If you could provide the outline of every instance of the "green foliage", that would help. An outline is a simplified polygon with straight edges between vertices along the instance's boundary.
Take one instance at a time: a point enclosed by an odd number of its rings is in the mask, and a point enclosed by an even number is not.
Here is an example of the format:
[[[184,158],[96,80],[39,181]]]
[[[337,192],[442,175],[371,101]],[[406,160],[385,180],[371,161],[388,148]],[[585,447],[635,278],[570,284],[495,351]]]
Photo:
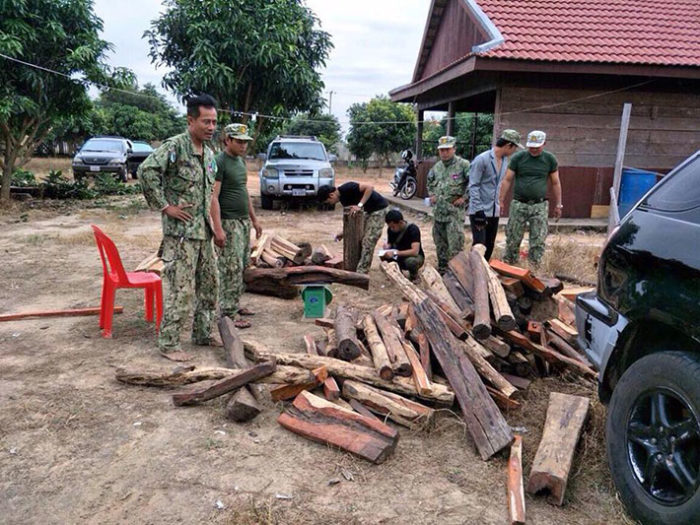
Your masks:
[[[114,178],[112,174],[104,173],[98,174],[95,178],[93,187],[89,187],[87,178],[75,181],[71,180],[64,176],[60,170],[51,170],[47,178],[40,185],[41,194],[43,198],[56,199],[69,199],[84,200],[113,195],[123,195],[140,194],[140,190],[138,186],[128,186]]]
[[[409,147],[414,143],[416,130],[415,115],[410,105],[392,102],[385,96],[379,96],[366,103],[355,103],[347,110],[350,118],[350,130],[347,137],[347,141],[350,152],[355,155],[365,170],[368,160],[373,153],[383,158],[389,162],[389,155]]]
[[[493,114],[479,113],[477,119],[474,113],[457,113],[455,117],[455,128],[454,135],[457,139],[457,145],[456,150],[457,154],[469,160],[480,153],[491,148],[491,144],[493,129]],[[424,156],[436,156],[438,139],[446,133],[446,117],[440,121],[434,120],[424,122],[423,139],[423,148]],[[471,154],[473,138],[474,140],[474,155]],[[476,132],[474,135],[474,127],[476,119]]]
[[[305,112],[297,115],[284,126],[284,134],[295,135],[309,135],[316,136],[324,145],[328,151],[337,152],[336,146],[340,139],[341,128],[337,118],[333,115],[325,114],[314,114]]]
[[[35,186],[37,182],[34,173],[30,171],[18,168],[14,170],[11,181],[12,186],[20,187],[24,187]]]
[[[165,0],[163,14],[151,23],[151,28],[143,36],[149,40],[151,59],[156,63],[171,68],[162,81],[166,87],[181,96],[204,91],[214,96],[222,107],[244,112],[258,112],[264,114],[312,110],[318,105],[324,85],[317,70],[324,65],[332,46],[329,34],[317,28],[318,21],[313,12],[299,0],[247,0],[243,3],[229,0]],[[228,116],[222,116],[221,123],[228,122]],[[263,119],[258,119],[258,126],[262,125]]]
[[[89,113],[90,105],[86,90],[88,81],[115,85],[133,81],[133,74],[122,68],[111,69],[104,61],[105,52],[110,49],[110,44],[98,36],[103,27],[102,22],[94,13],[92,0],[3,0],[0,4],[0,52],[26,62],[51,68],[69,76],[54,74],[4,59],[0,68],[0,142],[7,145],[0,163],[3,168],[3,187],[0,199],[9,199],[9,184],[15,164],[30,156],[35,147],[44,140],[54,125],[64,119],[75,118]]]

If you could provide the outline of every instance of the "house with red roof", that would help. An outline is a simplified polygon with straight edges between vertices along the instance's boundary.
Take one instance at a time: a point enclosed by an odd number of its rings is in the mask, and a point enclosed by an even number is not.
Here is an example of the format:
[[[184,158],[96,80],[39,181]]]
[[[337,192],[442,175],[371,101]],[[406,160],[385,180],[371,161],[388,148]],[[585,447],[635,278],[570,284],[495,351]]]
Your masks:
[[[623,104],[632,103],[624,164],[664,174],[700,147],[700,0],[432,0],[423,38],[411,83],[390,91],[391,100],[415,104],[419,123],[426,111],[446,111],[451,118],[458,112],[493,113],[495,138],[503,129],[514,128],[524,136],[533,128],[547,131],[547,148],[558,157],[563,190],[564,217],[590,217],[594,205],[608,205]],[[421,152],[420,138],[423,128],[420,123],[416,149]]]

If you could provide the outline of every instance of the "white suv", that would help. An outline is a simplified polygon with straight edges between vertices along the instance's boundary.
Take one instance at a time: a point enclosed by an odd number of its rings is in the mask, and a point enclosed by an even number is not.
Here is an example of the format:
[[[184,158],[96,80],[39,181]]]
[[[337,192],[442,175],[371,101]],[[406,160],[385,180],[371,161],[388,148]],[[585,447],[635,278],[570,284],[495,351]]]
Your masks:
[[[332,157],[328,155],[322,142],[311,136],[296,136],[282,135],[276,137],[269,145],[265,159],[265,163],[260,172],[261,205],[264,210],[272,209],[274,200],[295,198],[312,199],[316,197],[319,187],[326,185],[335,185],[335,172],[331,165]]]

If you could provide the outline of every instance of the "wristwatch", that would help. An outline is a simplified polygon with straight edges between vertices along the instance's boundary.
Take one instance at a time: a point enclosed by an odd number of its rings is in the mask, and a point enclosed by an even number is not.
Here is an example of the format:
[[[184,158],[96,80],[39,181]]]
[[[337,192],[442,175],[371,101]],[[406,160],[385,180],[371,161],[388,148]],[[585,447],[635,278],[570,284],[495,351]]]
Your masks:
[[[360,208],[362,208],[364,204],[363,202],[359,202],[357,206]]]
[[[559,204],[555,207],[561,209],[563,208],[563,204]]]

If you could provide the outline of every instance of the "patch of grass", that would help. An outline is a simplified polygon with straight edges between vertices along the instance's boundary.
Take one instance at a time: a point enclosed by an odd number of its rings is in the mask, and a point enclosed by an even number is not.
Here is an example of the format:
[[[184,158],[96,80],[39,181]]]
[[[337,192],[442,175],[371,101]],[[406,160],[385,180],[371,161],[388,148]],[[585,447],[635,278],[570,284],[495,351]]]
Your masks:
[[[596,257],[601,253],[601,246],[595,242],[594,236],[585,236],[574,239],[565,235],[556,235],[551,245],[547,246],[539,273],[550,275],[562,274],[586,281],[596,282],[597,277]]]
[[[51,241],[55,241],[59,239],[59,235],[35,234],[29,234],[29,235],[19,238],[19,241],[29,245],[35,246],[39,246]]]

